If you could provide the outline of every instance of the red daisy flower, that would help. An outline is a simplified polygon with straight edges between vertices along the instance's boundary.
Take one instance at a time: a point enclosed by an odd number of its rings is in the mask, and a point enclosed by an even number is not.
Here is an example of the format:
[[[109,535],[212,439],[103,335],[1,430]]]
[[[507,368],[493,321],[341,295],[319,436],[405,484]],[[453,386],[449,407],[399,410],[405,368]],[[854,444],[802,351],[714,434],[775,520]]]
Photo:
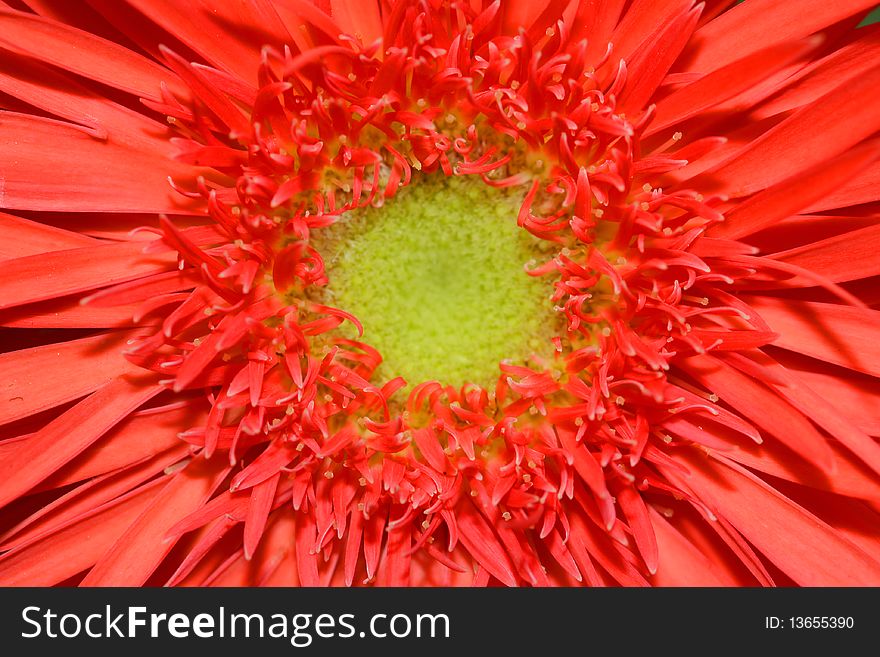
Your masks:
[[[0,12],[0,208],[0,337],[0,585],[849,585],[880,584],[880,359],[878,106],[880,30],[857,26],[874,1],[574,0],[535,2],[472,0],[247,0],[224,2],[10,0]]]

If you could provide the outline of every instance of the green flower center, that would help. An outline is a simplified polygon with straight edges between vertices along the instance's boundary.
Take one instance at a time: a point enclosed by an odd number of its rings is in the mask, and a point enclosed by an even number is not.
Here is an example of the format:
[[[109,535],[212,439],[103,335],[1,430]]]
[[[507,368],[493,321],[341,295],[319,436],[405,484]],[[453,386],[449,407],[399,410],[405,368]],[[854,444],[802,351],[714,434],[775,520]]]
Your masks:
[[[551,336],[559,334],[559,318],[550,299],[552,280],[526,275],[524,264],[545,261],[553,253],[553,245],[532,236],[515,224],[523,193],[496,189],[473,177],[447,177],[439,174],[420,177],[380,208],[366,208],[351,212],[317,238],[316,245],[324,257],[330,282],[324,300],[355,315],[364,324],[364,341],[378,349],[384,359],[377,374],[384,381],[402,375],[411,386],[430,379],[456,387],[468,382],[491,388],[499,377],[499,361],[524,362],[532,354],[547,355],[552,351]]]

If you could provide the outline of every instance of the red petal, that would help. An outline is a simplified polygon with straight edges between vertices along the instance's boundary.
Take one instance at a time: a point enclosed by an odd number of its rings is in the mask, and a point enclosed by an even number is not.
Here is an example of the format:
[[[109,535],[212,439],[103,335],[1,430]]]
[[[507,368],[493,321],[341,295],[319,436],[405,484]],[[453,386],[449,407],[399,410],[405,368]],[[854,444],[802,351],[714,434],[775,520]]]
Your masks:
[[[811,389],[799,381],[797,377],[763,353],[750,354],[751,360],[764,361],[763,367],[781,382],[775,385],[778,394],[786,399],[806,417],[810,419],[839,441],[876,473],[880,473],[880,445],[840,415],[840,409],[829,404],[824,397],[817,394]],[[748,361],[741,361],[733,366],[737,366]]]
[[[119,104],[80,85],[51,67],[34,61],[27,57],[8,54],[0,63],[0,90],[16,98],[47,112],[81,126],[85,132],[100,141],[111,139],[116,143],[160,155],[172,160],[177,155],[177,147],[165,137],[166,129],[164,125],[156,121]]]
[[[658,27],[666,23],[670,17],[679,17],[686,13],[694,5],[694,0],[634,0],[627,9],[609,40],[613,45],[612,56],[615,62],[619,59],[624,59],[628,63],[632,55],[657,31]],[[595,45],[595,54],[600,56],[604,53],[608,42],[601,41]],[[600,36],[584,32],[582,36],[590,42]],[[598,6],[595,11],[606,10],[606,6]],[[615,9],[614,3],[603,3],[603,5],[612,4],[611,9]]]
[[[281,469],[287,466],[295,457],[297,453],[294,442],[285,440],[277,440],[272,443],[243,470],[238,473],[232,480],[230,484],[230,491],[243,490],[260,484],[272,477]]]
[[[379,582],[380,586],[407,586],[410,582],[410,575],[411,533],[408,525],[390,531],[387,538],[385,558],[383,559]]]
[[[880,200],[880,164],[874,164],[857,173],[848,181],[837,189],[832,191],[808,207],[804,212],[817,212],[867,203]]]
[[[780,490],[784,493],[787,489],[797,496],[798,503],[811,513],[822,518],[833,518],[835,530],[842,536],[872,556],[880,554],[880,536],[876,530],[880,525],[880,515],[875,508],[859,499],[851,499],[827,493],[823,491],[791,486],[787,486],[783,483]]]
[[[702,343],[708,345],[712,344],[716,345],[712,350],[725,351],[740,351],[762,346],[773,343],[779,335],[772,332],[753,330],[712,330],[694,329],[689,333],[693,337],[699,339]]]
[[[815,272],[835,282],[843,282],[880,275],[880,224],[835,236],[786,251],[774,254],[772,258]],[[784,286],[795,286],[800,285],[808,287],[815,285],[814,281],[800,277],[784,280]]]
[[[456,518],[460,541],[474,559],[494,577],[508,586],[517,586],[517,580],[515,576],[506,551],[491,528],[473,504],[468,500],[459,505],[456,511]]]
[[[758,253],[773,253],[800,246],[876,224],[876,219],[872,217],[856,216],[849,216],[841,214],[798,214],[779,221],[769,228],[749,237],[749,242],[755,244]],[[772,282],[769,277],[761,276],[760,283],[754,281],[755,285],[764,286]]]
[[[687,159],[690,163],[682,168],[666,174],[664,186],[670,188],[679,183],[690,180],[730,159],[768,131],[772,127],[778,124],[780,120],[774,117],[763,122],[746,122],[741,126],[721,137],[708,137],[695,140],[671,155],[675,159]],[[691,154],[687,151],[697,151]]]
[[[4,534],[3,539],[2,551],[32,542],[35,538],[52,533],[66,525],[88,516],[92,511],[105,504],[122,497],[141,484],[159,474],[167,467],[177,462],[187,454],[187,448],[179,445],[176,450],[170,450],[166,453],[118,473],[96,478],[75,488],[52,503],[44,507]]]
[[[582,582],[583,578],[578,569],[577,563],[569,549],[560,532],[559,528],[554,528],[545,539],[545,544],[556,561],[569,576],[577,582]]]
[[[744,299],[780,336],[774,345],[821,360],[875,376],[880,378],[880,311],[828,303],[811,302],[760,296],[754,296]]]
[[[838,48],[833,53],[809,66],[793,80],[786,81],[785,88],[771,99],[755,110],[752,115],[758,118],[762,118],[794,109],[815,101],[845,80],[854,78],[875,65],[880,55],[880,31],[874,27],[866,29],[860,29],[853,34],[858,37],[851,43]]]
[[[413,430],[414,440],[420,451],[428,463],[439,472],[444,472],[448,464],[447,456],[446,456],[434,430],[429,427]]]
[[[613,503],[607,489],[603,469],[587,446],[581,443],[577,443],[573,434],[566,431],[560,431],[560,438],[567,453],[573,460],[573,464],[578,474],[587,486],[595,495],[605,523],[609,530],[614,521]]]
[[[0,272],[0,309],[51,299],[133,280],[170,269],[176,264],[177,257],[174,253],[144,254],[145,243],[139,241],[127,242],[101,243],[94,246],[28,256],[4,262]]]
[[[166,539],[167,532],[174,524],[204,503],[228,471],[219,461],[197,459],[180,471],[169,476],[166,484],[154,498],[149,506],[102,557],[81,583],[82,586],[142,586],[176,543],[176,539]]]
[[[787,447],[774,441],[759,446],[744,443],[737,449],[724,452],[725,457],[753,469],[782,479],[829,492],[880,503],[880,482],[874,473],[847,451],[838,446],[832,445],[835,455],[836,470],[833,477],[802,460]]]
[[[704,418],[725,426],[747,437],[755,443],[761,443],[762,439],[757,429],[748,421],[742,417],[719,406],[713,404],[704,398],[685,389],[677,386],[669,386],[669,398],[683,398],[687,406],[701,405],[707,408],[695,409],[684,416],[674,416],[663,421],[662,426],[668,426],[671,421],[674,425],[676,420],[683,420],[689,423],[693,421],[696,425]],[[694,418],[690,413],[696,414]]]
[[[678,365],[702,385],[760,427],[771,433],[779,440],[788,445],[805,459],[826,470],[833,469],[833,456],[826,440],[801,413],[775,394],[773,390],[720,361],[707,356],[697,356],[682,360]]]
[[[739,94],[783,68],[813,48],[814,44],[810,42],[791,42],[767,48],[711,73],[692,83],[677,90],[657,103],[656,114],[644,135],[648,136],[698,114]]]
[[[259,548],[249,561],[243,554],[224,567],[221,573],[211,579],[210,586],[294,586],[298,584],[296,568],[293,552],[294,548],[295,524],[293,515],[286,509],[282,512],[273,514],[269,520],[264,536]]]
[[[3,208],[73,212],[111,212],[186,213],[187,201],[169,185],[169,176],[184,186],[198,174],[198,169],[176,162],[160,153],[144,148],[144,144],[128,145],[112,136],[106,140],[95,139],[81,128],[65,123],[28,115],[5,112],[0,117],[0,158],[4,163],[3,171],[4,193],[0,199]]]
[[[228,97],[218,90],[194,67],[177,54],[160,45],[160,50],[171,68],[184,80],[194,93],[231,131],[240,136],[251,135],[250,122],[232,102]]]
[[[268,44],[277,46],[291,40],[272,5],[264,0],[252,0],[248,2],[220,3],[203,0],[191,0],[184,4],[171,0],[125,0],[182,42],[203,56],[211,63],[236,74],[244,81],[255,80],[260,62],[261,47]]]
[[[309,0],[289,0],[283,3],[277,3],[274,8],[290,35],[290,39],[303,51],[300,56],[310,58],[315,52],[320,50],[324,45],[315,46],[316,43],[326,44],[328,43],[339,44],[341,31],[339,27],[328,14]],[[398,5],[399,9],[393,10],[401,14],[407,8],[402,5]],[[386,23],[385,29],[389,28]]]
[[[880,104],[866,102],[880,85],[880,65],[854,80],[845,82],[818,101],[799,110],[755,140],[727,161],[711,172],[711,186],[734,197],[747,195],[794,176],[811,166],[830,161],[880,129]],[[847,121],[840,121],[841,116],[847,117]]]
[[[154,500],[159,480],[146,485],[131,495],[108,504],[94,511],[87,518],[80,518],[61,529],[21,549],[0,556],[0,586],[52,586],[69,578],[92,566],[144,510]]]
[[[874,7],[876,0],[838,0],[832,3],[825,0],[800,0],[796,3],[780,2],[776,0],[751,0],[732,8],[699,30],[694,37],[692,55],[688,61],[686,70],[708,73],[761,49],[783,42],[802,38],[855,14]]]
[[[19,306],[0,312],[0,326],[15,328],[42,329],[47,328],[83,329],[90,328],[131,328],[158,324],[159,320],[151,318],[135,323],[133,318],[138,311],[140,305],[126,305],[111,307],[99,307],[84,305],[80,302],[80,297],[73,296]]]
[[[310,513],[305,512],[297,514],[296,521],[296,526],[294,530],[295,538],[296,560],[300,586],[320,586],[320,580],[315,549],[317,534],[315,523]]]
[[[40,488],[57,488],[116,470],[155,456],[181,444],[179,433],[202,423],[206,414],[202,407],[187,404],[176,408],[163,408],[141,411],[131,415],[92,445],[90,449],[66,465],[41,484]]]
[[[364,519],[362,513],[356,510],[350,516],[349,527],[345,545],[344,560],[344,579],[346,587],[352,585],[357,567],[363,533]]]
[[[0,507],[20,496],[75,457],[133,411],[164,389],[149,380],[140,380],[121,377],[113,380],[65,412],[21,444],[12,454],[6,456],[0,464]]]
[[[623,555],[606,531],[594,524],[579,511],[568,514],[571,525],[571,532],[569,541],[573,554],[577,555],[579,550],[586,551],[615,581],[624,586],[648,586],[648,582],[644,578]]]
[[[212,560],[221,560],[225,557],[220,550],[214,548],[217,544],[237,522],[226,518],[219,518],[209,526],[204,528],[203,532],[193,544],[184,560],[168,581],[165,586],[186,585],[185,581],[199,578],[198,570],[207,570],[209,574],[222,564],[218,563],[211,564]],[[203,576],[199,582],[205,581]]]
[[[651,521],[657,540],[660,558],[659,567],[653,579],[654,585],[659,587],[676,586],[734,586],[738,583],[725,576],[723,569],[718,568],[692,543],[686,538],[660,514],[652,508],[649,508]]]
[[[152,100],[161,101],[160,84],[164,83],[174,92],[186,95],[185,88],[171,72],[128,48],[73,27],[26,13],[0,7],[0,30],[4,44],[11,49],[115,88]]]
[[[789,352],[775,353],[775,359],[783,363],[793,376],[826,400],[849,423],[872,436],[880,436],[880,380],[867,376],[836,368]]]
[[[161,296],[191,290],[197,285],[195,278],[192,271],[180,271],[176,270],[143,277],[130,282],[109,287],[96,292],[83,300],[86,305],[114,307],[126,303],[136,303],[151,300]]]
[[[803,509],[758,478],[733,464],[711,461],[701,454],[691,450],[683,450],[678,456],[691,471],[689,482],[701,497],[736,527],[755,547],[798,584],[804,586],[853,586],[876,585],[880,582],[880,563],[844,538],[832,527]]]
[[[127,361],[121,354],[127,339],[133,337],[132,333],[114,332],[62,343],[42,346],[0,354],[0,398],[4,402],[0,409],[0,424],[8,423],[57,406],[84,396],[123,374],[142,371]]]
[[[631,486],[624,486],[618,492],[617,499],[629,524],[637,546],[651,574],[655,574],[658,570],[659,562],[658,544],[647,507],[639,492]]]
[[[342,33],[356,35],[364,45],[369,45],[382,37],[383,25],[378,2],[374,0],[330,0],[331,14],[332,19],[339,25]]]
[[[823,161],[813,167],[756,194],[733,208],[725,217],[725,221],[712,227],[707,233],[712,236],[734,239],[760,231],[802,210],[827,194],[841,187],[878,157],[877,144],[872,143],[844,154],[828,162]]]
[[[244,539],[244,557],[249,560],[254,554],[262,536],[271,510],[281,473],[274,476],[253,487],[245,520]]]
[[[617,25],[625,0],[583,0],[577,4],[577,12],[574,19],[570,24],[572,42],[584,39],[588,40],[585,60],[590,61],[596,61],[604,54],[613,31]],[[633,33],[632,28],[628,33]]]
[[[570,538],[568,542],[568,547],[578,567],[580,573],[582,573],[582,579],[589,587],[599,587],[605,585],[602,580],[585,545],[584,541],[576,539]]]
[[[703,5],[695,8],[661,24],[660,28],[636,52],[628,62],[627,81],[621,94],[618,110],[629,112],[641,110],[647,103],[660,84],[674,62],[679,56],[696,27]]]
[[[14,259],[42,253],[87,247],[99,242],[85,235],[50,226],[0,212],[0,260]]]

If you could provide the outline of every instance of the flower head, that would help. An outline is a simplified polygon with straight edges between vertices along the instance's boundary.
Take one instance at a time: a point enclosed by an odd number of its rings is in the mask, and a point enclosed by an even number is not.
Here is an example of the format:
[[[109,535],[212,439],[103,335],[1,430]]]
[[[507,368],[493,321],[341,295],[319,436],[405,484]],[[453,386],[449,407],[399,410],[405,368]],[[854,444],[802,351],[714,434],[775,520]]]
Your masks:
[[[880,466],[876,289],[878,109],[869,99],[880,82],[876,28],[854,28],[873,2],[686,1],[442,2],[431,1],[178,3],[130,0],[70,17],[60,3],[38,3],[34,12],[1,9],[0,91],[9,99],[0,121],[2,233],[0,320],[11,345],[0,358],[4,381],[0,451],[0,583],[112,585],[170,584],[621,585],[876,584],[880,579],[876,529]]]

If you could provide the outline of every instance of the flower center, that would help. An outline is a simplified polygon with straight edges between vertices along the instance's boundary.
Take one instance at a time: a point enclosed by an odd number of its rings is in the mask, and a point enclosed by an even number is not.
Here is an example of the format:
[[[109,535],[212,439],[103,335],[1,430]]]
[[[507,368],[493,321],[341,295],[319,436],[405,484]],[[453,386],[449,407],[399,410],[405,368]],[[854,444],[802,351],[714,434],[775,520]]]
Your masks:
[[[448,177],[437,174],[418,178],[382,207],[353,210],[315,239],[317,249],[324,255],[329,281],[326,301],[355,315],[364,324],[364,340],[379,350],[384,360],[377,373],[382,381],[401,376],[411,385],[430,380],[456,386],[471,382],[491,389],[499,376],[499,361],[523,362],[531,356],[551,353],[550,338],[559,333],[559,321],[551,303],[552,281],[527,275],[524,264],[549,259],[553,244],[538,240],[517,226],[516,218],[522,199],[521,193],[490,187],[475,177]]]

